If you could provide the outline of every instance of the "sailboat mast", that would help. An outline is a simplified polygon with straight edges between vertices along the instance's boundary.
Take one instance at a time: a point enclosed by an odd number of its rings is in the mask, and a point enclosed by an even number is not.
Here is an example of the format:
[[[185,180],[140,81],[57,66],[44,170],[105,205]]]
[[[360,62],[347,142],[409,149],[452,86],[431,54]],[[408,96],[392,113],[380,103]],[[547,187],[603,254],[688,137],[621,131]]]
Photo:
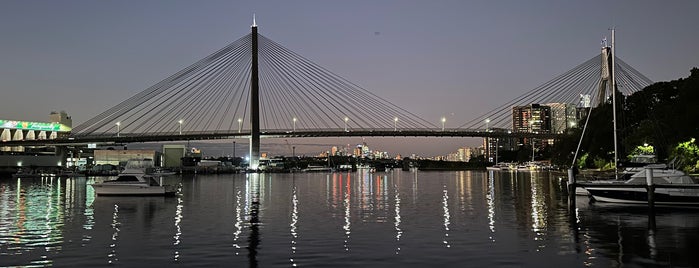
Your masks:
[[[618,179],[618,162],[617,164],[618,159],[617,130],[616,105],[616,90],[617,86],[615,78],[615,60],[616,56],[615,51],[615,30],[613,27],[611,30],[611,40],[612,44],[611,46],[612,52],[611,65],[611,71],[612,91],[613,113],[613,125],[614,147],[614,165],[615,179]]]

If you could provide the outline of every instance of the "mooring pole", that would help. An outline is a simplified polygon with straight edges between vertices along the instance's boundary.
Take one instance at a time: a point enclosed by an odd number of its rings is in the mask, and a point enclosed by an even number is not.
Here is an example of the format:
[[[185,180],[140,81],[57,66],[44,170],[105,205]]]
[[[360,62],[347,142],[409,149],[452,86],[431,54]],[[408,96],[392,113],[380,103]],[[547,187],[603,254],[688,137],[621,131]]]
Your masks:
[[[251,116],[250,119],[251,128],[250,143],[250,156],[249,169],[255,170],[259,167],[260,149],[260,140],[259,109],[259,89],[258,66],[258,39],[257,26],[253,15],[253,25],[251,26],[252,32],[252,57],[251,72],[250,111]]]
[[[576,186],[576,180],[575,175],[574,168],[569,168],[568,171],[568,185],[567,183],[569,209],[570,211],[574,211],[575,210]]]
[[[648,167],[645,168],[646,174],[647,191],[648,195],[648,203],[649,209],[653,210],[654,209],[655,197],[654,195],[655,187],[652,180],[653,176],[653,172],[652,168]]]

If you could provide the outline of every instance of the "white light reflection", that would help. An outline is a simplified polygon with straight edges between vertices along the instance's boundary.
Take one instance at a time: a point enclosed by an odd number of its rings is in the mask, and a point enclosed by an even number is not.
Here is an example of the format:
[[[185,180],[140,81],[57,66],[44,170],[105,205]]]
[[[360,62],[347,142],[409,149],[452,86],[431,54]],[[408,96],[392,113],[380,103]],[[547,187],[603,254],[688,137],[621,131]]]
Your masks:
[[[394,216],[395,221],[394,226],[395,226],[396,236],[397,247],[396,248],[396,255],[400,253],[401,249],[400,245],[400,241],[402,234],[402,229],[400,228],[401,220],[401,216],[400,212],[401,202],[400,195],[398,190],[398,186],[394,185],[395,189],[395,194],[394,198],[395,202],[395,218]]]
[[[351,232],[350,213],[350,192],[349,177],[348,179],[347,188],[345,192],[344,204],[345,210],[345,216],[344,214],[345,223],[343,227],[346,236],[344,241],[344,245],[345,251],[349,251],[349,245],[348,245],[350,237]]]
[[[495,242],[495,208],[494,199],[495,195],[494,176],[493,171],[489,171],[488,186],[489,191],[486,197],[487,199],[488,212],[489,228],[492,235],[488,238],[493,242]]]
[[[108,264],[112,264],[119,260],[118,259],[116,255],[116,247],[117,245],[120,228],[121,223],[118,220],[118,216],[119,208],[118,204],[115,204],[114,207],[112,224],[111,225],[114,231],[112,235],[112,244],[110,244],[110,247],[111,251],[109,255],[108,253]]]
[[[413,204],[416,204],[417,200],[418,182],[418,172],[416,168],[414,172],[413,170],[414,175],[413,180],[412,191],[413,197],[412,195]]]
[[[90,185],[94,183],[94,179],[89,179],[86,183],[86,194],[84,214],[85,216],[85,222],[83,225],[83,230],[92,230],[95,222],[94,217],[94,209],[93,204],[95,197],[94,188]],[[91,240],[92,236],[86,233],[82,237],[82,246],[84,246]]]
[[[174,237],[173,235],[174,241],[173,245],[175,246],[174,257],[174,261],[179,261],[180,255],[179,251],[177,246],[181,243],[180,237],[182,233],[181,230],[181,223],[183,216],[183,202],[181,194],[177,194],[177,202],[176,211],[174,219],[174,223],[176,230]],[[182,184],[180,183],[178,188],[177,193],[181,193]]]
[[[655,236],[655,231],[651,229],[648,232],[647,242],[649,247],[649,255],[651,259],[655,260],[657,256],[658,252],[657,247]]]
[[[448,196],[448,192],[446,188],[446,185],[444,185],[443,196],[443,200],[442,204],[443,204],[444,217],[444,221],[445,237],[443,242],[447,248],[451,248],[448,240],[449,235],[450,215],[449,209],[448,206],[448,201],[449,197]]]
[[[298,206],[297,189],[295,185],[292,189],[292,206],[293,204],[291,219],[290,228],[290,232],[292,237],[291,246],[292,256],[290,259],[291,265],[296,268],[297,264],[294,258],[296,251],[296,244],[297,244],[296,240],[298,237],[297,229],[298,217]]]
[[[238,240],[242,231],[243,226],[242,221],[241,191],[239,189],[236,193],[235,202],[236,202],[235,213],[235,221],[234,225],[235,229],[234,234],[233,246],[235,249],[235,255],[239,255],[240,245],[238,244]]]
[[[532,172],[531,179],[531,203],[532,215],[531,213],[532,221],[532,230],[535,235],[534,240],[539,241],[544,240],[545,232],[544,232],[547,226],[546,219],[546,211],[545,196],[541,193],[540,193],[538,180]],[[538,247],[543,247],[546,245],[543,244]]]

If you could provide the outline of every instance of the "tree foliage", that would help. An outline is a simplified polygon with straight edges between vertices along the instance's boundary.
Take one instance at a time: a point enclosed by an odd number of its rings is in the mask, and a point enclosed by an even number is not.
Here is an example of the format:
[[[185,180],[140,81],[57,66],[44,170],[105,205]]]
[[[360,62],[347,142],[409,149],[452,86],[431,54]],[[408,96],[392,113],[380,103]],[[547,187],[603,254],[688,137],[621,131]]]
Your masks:
[[[695,123],[699,116],[699,106],[695,101],[699,100],[699,69],[693,67],[689,77],[671,81],[655,83],[627,97],[616,91],[617,110],[618,156],[619,160],[624,160],[629,155],[639,153],[639,146],[646,144],[652,146],[659,160],[667,163],[673,158],[683,157],[687,159],[683,163],[688,166],[697,166],[696,161],[691,163],[690,158],[682,151],[678,151],[676,147],[685,142],[699,136],[699,124]],[[615,160],[614,156],[612,112],[612,102],[608,102],[592,110],[587,128],[581,143],[581,147],[577,157],[585,156],[586,161],[580,162],[582,168],[602,168]],[[555,162],[569,166],[572,162],[572,154],[575,150],[581,135],[581,130],[575,130],[554,145],[552,156]],[[584,125],[584,118],[578,125]]]

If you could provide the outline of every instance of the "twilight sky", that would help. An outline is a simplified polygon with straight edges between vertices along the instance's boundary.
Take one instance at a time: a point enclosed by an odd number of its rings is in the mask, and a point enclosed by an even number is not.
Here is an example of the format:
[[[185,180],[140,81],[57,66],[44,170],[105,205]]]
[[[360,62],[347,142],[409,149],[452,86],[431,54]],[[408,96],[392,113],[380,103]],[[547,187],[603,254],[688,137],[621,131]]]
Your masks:
[[[653,81],[666,81],[688,76],[690,68],[699,66],[699,20],[695,14],[699,9],[699,0],[661,1],[518,1],[426,1],[171,1],[146,0],[134,1],[18,1],[0,0],[0,118],[33,121],[47,121],[52,110],[66,110],[72,117],[76,125],[113,106],[250,32],[252,14],[256,13],[260,33],[322,66],[437,125],[442,115],[447,117],[447,127],[460,125],[580,64],[599,53],[601,39],[609,34],[608,28],[617,27],[617,55]],[[419,153],[428,156],[448,153],[460,146],[477,144],[479,140],[471,138],[410,138],[399,141],[383,138],[367,138],[368,143],[374,148],[402,154]],[[322,144],[355,144],[361,142],[361,137],[323,141]],[[318,151],[318,147],[298,145],[297,152]]]

